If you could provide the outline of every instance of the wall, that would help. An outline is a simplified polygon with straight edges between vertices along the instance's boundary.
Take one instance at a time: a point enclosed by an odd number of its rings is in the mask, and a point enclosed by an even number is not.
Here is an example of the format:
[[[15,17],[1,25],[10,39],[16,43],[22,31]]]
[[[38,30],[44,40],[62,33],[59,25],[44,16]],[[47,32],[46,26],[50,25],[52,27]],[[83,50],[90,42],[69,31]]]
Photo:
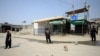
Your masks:
[[[38,35],[38,31],[39,27],[38,28],[38,23],[34,23],[33,26],[34,27],[33,30],[34,28],[33,33],[34,35]]]
[[[34,23],[34,27],[33,25],[34,29],[33,27],[34,30],[33,31],[34,35],[44,35],[46,24],[46,22],[37,22],[39,23]]]

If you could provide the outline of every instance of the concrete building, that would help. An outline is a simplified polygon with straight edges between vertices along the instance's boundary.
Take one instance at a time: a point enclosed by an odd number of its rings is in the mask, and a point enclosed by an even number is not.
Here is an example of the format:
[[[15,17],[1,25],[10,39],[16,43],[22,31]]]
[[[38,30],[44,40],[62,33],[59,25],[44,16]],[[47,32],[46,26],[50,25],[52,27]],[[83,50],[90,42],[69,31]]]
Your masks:
[[[2,33],[6,32],[6,30],[16,31],[17,32],[21,30],[22,29],[22,25],[15,25],[7,23],[0,23],[0,32]]]
[[[53,35],[54,34],[59,34],[59,33],[63,34],[67,33],[82,34],[83,35],[90,32],[91,28],[94,23],[98,23],[100,26],[100,19],[98,20],[94,20],[94,22],[93,24],[90,20],[89,22],[89,11],[88,13],[89,9],[87,7],[83,7],[83,8],[78,9],[66,12],[66,16],[67,14],[66,18],[62,16],[53,17],[49,18],[47,18],[36,20],[33,22],[33,29],[34,35],[43,35],[44,33],[45,28],[49,28]],[[97,29],[97,24],[95,24],[95,25]],[[72,26],[74,26],[73,30],[72,27]]]
[[[68,19],[67,19],[62,16],[58,16],[56,17],[44,18],[45,19],[35,20],[33,23],[33,29],[34,35],[44,35],[45,29],[45,28],[49,28],[52,34],[59,34],[66,33],[70,32],[70,23],[68,21]]]
[[[72,11],[74,10],[66,12],[68,18],[70,18],[70,24],[74,25],[75,26],[74,29],[76,30],[70,31],[76,34],[86,34],[88,30],[88,23],[87,18],[88,20],[88,13],[89,15],[88,10],[87,8],[81,8],[76,10]]]

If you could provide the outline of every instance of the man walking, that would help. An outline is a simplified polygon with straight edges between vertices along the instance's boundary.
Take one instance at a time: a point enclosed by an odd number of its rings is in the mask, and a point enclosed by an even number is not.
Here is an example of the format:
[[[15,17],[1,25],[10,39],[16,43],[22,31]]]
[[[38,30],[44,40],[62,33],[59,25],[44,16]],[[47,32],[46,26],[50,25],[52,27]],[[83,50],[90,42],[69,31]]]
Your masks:
[[[10,49],[11,47],[11,34],[9,30],[7,30],[7,33],[5,43],[5,49],[9,47]]]

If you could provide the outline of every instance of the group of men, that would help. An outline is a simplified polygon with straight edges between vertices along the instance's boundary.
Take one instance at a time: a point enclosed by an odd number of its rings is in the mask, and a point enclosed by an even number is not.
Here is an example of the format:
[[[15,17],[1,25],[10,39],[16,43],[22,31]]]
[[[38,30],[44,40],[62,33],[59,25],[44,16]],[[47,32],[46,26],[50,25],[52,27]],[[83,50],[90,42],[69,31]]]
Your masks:
[[[11,48],[11,42],[12,42],[11,38],[11,34],[9,30],[7,30],[7,33],[5,43],[5,49],[10,48]],[[91,39],[91,41],[96,41],[96,37],[97,31],[95,27],[93,26],[91,29],[90,33]],[[51,39],[50,36],[51,34],[49,29],[47,27],[45,30],[46,41],[47,43],[51,43]]]

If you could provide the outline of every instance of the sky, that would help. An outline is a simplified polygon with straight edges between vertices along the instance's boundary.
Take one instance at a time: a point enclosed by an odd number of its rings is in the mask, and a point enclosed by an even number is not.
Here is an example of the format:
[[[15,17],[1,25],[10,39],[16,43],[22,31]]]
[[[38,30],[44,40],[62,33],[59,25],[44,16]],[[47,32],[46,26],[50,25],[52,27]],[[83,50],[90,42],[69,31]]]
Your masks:
[[[83,8],[84,6],[84,2],[85,0],[0,0],[0,23],[9,22],[7,23],[21,25],[23,21],[26,21],[26,24],[31,24],[34,20],[38,20],[40,19],[52,17],[57,16],[66,16],[65,12],[67,12],[73,10],[72,8],[72,4],[74,4],[74,9],[76,9]],[[99,12],[100,8],[100,0],[86,0],[87,4],[88,5],[90,5],[89,14],[90,18],[89,16],[90,20],[92,18],[100,18],[100,10]]]

